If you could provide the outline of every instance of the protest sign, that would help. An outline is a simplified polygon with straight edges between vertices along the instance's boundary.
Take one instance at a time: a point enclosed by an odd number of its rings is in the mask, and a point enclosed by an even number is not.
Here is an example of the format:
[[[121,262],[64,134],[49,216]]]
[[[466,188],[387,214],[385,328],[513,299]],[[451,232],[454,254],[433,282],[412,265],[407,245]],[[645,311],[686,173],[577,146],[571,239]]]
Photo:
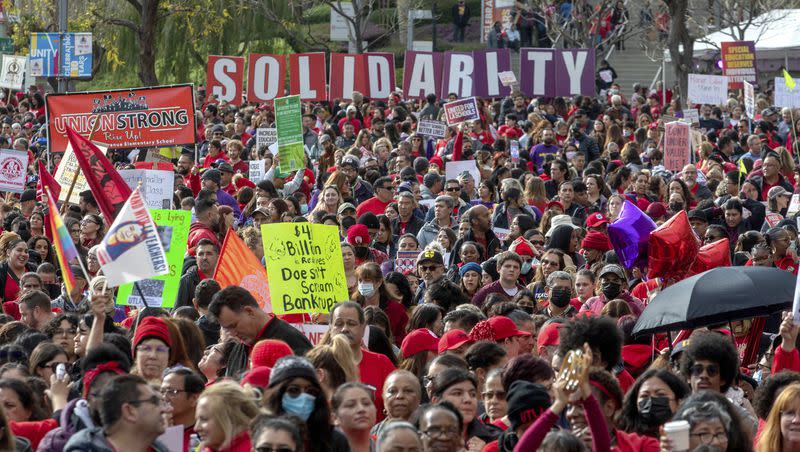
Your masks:
[[[0,191],[4,191],[17,193],[21,193],[26,189],[28,160],[29,157],[27,152],[8,149],[0,149]]]
[[[395,271],[399,272],[403,272],[407,270],[412,270],[412,271],[416,269],[416,261],[420,251],[397,251],[395,262]]]
[[[757,73],[756,64],[755,45],[753,41],[735,41],[731,42],[721,42],[722,74],[728,77],[728,89],[741,89],[745,81],[752,83],[757,83]]]
[[[500,73],[499,71],[498,76],[502,85],[505,86],[511,86],[517,83],[516,76],[513,71],[505,71]]]
[[[299,96],[289,96],[282,98],[275,99],[275,116],[276,122],[278,151],[280,156],[279,171],[282,173],[288,173],[303,167],[304,162],[303,135],[301,117],[301,105]]]
[[[477,102],[476,98],[472,97],[471,98],[458,100],[444,104],[444,114],[447,125],[456,125],[463,122],[480,119]]]
[[[329,328],[329,324],[318,324],[308,323],[304,324],[296,323],[291,323],[291,325],[305,335],[314,346],[320,343],[323,337]]]
[[[405,54],[403,76],[403,92],[406,98],[423,99],[429,94],[434,94],[441,98],[442,78],[444,58],[442,52],[407,51]]]
[[[794,295],[792,310],[793,316],[793,323],[796,325],[800,325],[800,278],[797,278],[795,290]]]
[[[394,55],[390,53],[374,53],[352,54],[331,53],[330,58],[329,89],[329,99],[352,99],[353,92],[357,91],[368,97],[378,100],[386,100],[395,88],[394,65]]]
[[[252,182],[257,184],[259,182],[264,178],[265,172],[265,160],[258,160],[256,161],[249,161],[249,173],[248,171],[249,178]]]
[[[745,108],[745,112],[748,118],[753,119],[755,113],[754,86],[750,83],[744,80],[743,84],[744,104]]]
[[[141,183],[142,184],[140,188],[148,209],[170,209],[172,205],[175,173],[171,171],[155,170],[147,170],[137,169],[135,170],[118,170],[119,173],[131,189],[135,189]]]
[[[789,218],[800,212],[800,194],[793,194],[791,198],[790,203],[788,207],[786,217]]]
[[[496,227],[492,228],[493,233],[494,233],[500,241],[505,241],[510,233],[510,229],[506,228],[500,228]]]
[[[168,274],[140,281],[137,284],[139,289],[145,297],[148,306],[155,307],[172,308],[177,298],[182,266],[187,247],[188,236],[191,219],[191,213],[183,210],[160,210],[150,210],[151,215],[157,227],[161,243],[166,254],[168,267]],[[119,287],[116,302],[119,305],[144,306],[138,291],[133,289],[133,284],[124,284]]]
[[[502,97],[510,95],[511,91],[510,86],[502,85],[499,74],[503,72],[512,74],[511,55],[509,49],[486,49],[484,50],[477,50],[472,52],[472,57],[474,68],[472,72],[472,92],[465,97],[472,95],[483,98],[492,97]]]
[[[547,96],[545,97],[580,95],[595,95],[595,49],[560,49],[538,48],[521,48],[520,53],[520,90],[528,97]]]
[[[81,191],[89,190],[89,186],[84,174],[80,170],[77,158],[71,145],[67,143],[65,151],[61,161],[56,170],[54,177],[57,182],[63,187],[59,196],[59,201],[63,202],[66,201],[73,204],[79,204],[79,195]],[[78,174],[70,199],[67,201],[67,193],[71,185],[76,171]],[[107,148],[96,143],[95,144],[103,154],[107,154]]]
[[[699,113],[698,109],[683,109],[683,116],[687,123],[692,124],[699,124]]]
[[[480,173],[475,160],[464,160],[462,161],[452,161],[445,164],[446,179],[457,179],[460,174],[464,172],[470,173],[470,174],[477,185],[481,180]]]
[[[690,126],[682,121],[678,121],[665,124],[664,147],[664,165],[667,170],[676,172],[681,171],[686,164],[690,163]]]
[[[800,88],[796,87],[793,90],[786,86],[786,80],[782,77],[776,77],[774,80],[774,104],[778,107],[800,108]]]
[[[326,64],[325,53],[321,52],[316,53],[296,54],[290,54],[289,59],[289,82],[291,95],[299,95],[302,101],[322,101],[327,99],[327,93],[325,76],[326,72]]]
[[[256,147],[259,151],[264,147],[268,147],[273,144],[277,142],[277,128],[265,128],[263,127],[256,129]]]
[[[417,124],[417,132],[419,135],[436,138],[442,138],[445,136],[447,128],[447,124],[441,121],[429,120],[420,120]]]
[[[155,224],[146,206],[140,190],[136,187],[122,208],[103,239],[97,252],[97,257],[104,274],[107,279],[108,286],[115,287],[125,283],[134,283],[143,279],[167,274],[169,270],[165,253]]]
[[[14,90],[20,90],[24,89],[25,73],[27,66],[27,57],[23,56],[7,55],[2,55],[2,68],[0,71],[0,88],[6,88]]]
[[[247,87],[247,100],[250,102],[265,102],[274,100],[275,98],[285,96],[285,89],[286,59],[286,55],[262,54],[257,54],[251,53],[249,57]]]
[[[688,98],[690,103],[697,104],[722,105],[727,101],[728,95],[728,79],[724,76],[697,74],[688,74]]]
[[[328,313],[335,302],[349,300],[346,277],[344,271],[338,228],[333,226],[305,223],[279,223],[262,225],[261,230],[273,309],[276,314],[305,313],[313,312]]]
[[[66,128],[69,127],[85,137],[94,132],[91,139],[111,148],[160,147],[195,143],[195,121],[194,98],[192,85],[173,85],[175,86],[61,94],[47,94],[46,107],[48,127],[48,147],[51,152],[62,152],[67,146]],[[100,123],[95,127],[96,120]]]
[[[242,103],[242,97],[244,70],[244,57],[209,55],[207,65],[206,83],[207,101],[213,101],[214,100],[239,105]]]

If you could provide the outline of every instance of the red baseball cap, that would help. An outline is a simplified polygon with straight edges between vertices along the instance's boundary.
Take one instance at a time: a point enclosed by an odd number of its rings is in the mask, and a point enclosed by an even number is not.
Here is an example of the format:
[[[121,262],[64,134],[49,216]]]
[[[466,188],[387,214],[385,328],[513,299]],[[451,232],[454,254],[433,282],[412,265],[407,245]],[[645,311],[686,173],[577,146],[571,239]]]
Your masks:
[[[495,340],[500,341],[510,337],[531,336],[531,334],[527,332],[519,330],[514,322],[510,318],[503,316],[494,316],[487,320],[489,324],[493,329]]]
[[[544,326],[539,332],[537,339],[537,348],[545,346],[559,345],[559,331],[562,325],[558,323],[551,323]]]
[[[551,201],[546,204],[546,210],[550,208],[551,207],[557,207],[561,208],[562,212],[564,210],[564,206],[562,202],[558,201]]]
[[[465,344],[473,342],[464,331],[457,329],[451,329],[440,338],[438,344],[438,353],[441,354],[448,351],[457,349]]]
[[[431,351],[438,352],[439,338],[430,330],[426,328],[422,328],[411,331],[403,340],[401,346],[401,353],[404,358],[408,358],[422,351]]]
[[[604,224],[608,224],[609,222],[606,216],[602,213],[594,213],[589,216],[586,221],[586,228],[597,228]]]

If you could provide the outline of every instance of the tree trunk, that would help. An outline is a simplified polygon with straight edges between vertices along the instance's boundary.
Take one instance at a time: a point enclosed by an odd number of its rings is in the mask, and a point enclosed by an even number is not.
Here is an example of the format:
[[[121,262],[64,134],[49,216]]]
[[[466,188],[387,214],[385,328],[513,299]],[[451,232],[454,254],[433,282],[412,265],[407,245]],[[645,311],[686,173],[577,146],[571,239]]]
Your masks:
[[[156,69],[156,44],[158,25],[158,16],[159,0],[142,0],[141,21],[138,37],[140,48],[140,54],[141,58],[140,63],[139,77],[144,86],[154,86],[159,84]]]
[[[673,65],[674,75],[678,82],[681,99],[683,104],[686,104],[686,95],[688,91],[688,74],[692,72],[693,66],[693,49],[694,41],[690,35],[687,24],[688,0],[664,0],[668,7],[671,21],[670,26],[670,31],[668,37],[668,46]]]

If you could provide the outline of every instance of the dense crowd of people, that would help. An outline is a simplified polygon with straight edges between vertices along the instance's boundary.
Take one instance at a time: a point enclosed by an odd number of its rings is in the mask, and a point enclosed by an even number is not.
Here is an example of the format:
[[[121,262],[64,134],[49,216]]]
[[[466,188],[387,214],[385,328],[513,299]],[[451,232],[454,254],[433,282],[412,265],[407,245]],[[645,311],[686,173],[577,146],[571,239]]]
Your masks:
[[[624,267],[607,233],[625,205],[642,210],[658,225],[685,211],[695,235],[705,245],[728,239],[732,265],[775,267],[797,275],[798,228],[789,204],[799,179],[796,112],[773,108],[769,92],[757,95],[757,118],[745,118],[742,98],[734,91],[724,106],[701,105],[691,161],[680,168],[664,167],[662,116],[683,117],[680,96],[637,87],[631,94],[612,84],[606,96],[530,100],[516,91],[503,99],[479,99],[480,119],[448,127],[443,138],[417,134],[418,120],[441,119],[444,100],[431,95],[419,102],[394,94],[386,101],[369,100],[355,92],[351,100],[304,104],[302,123],[306,152],[304,169],[288,174],[280,172],[280,157],[258,142],[256,130],[275,125],[272,105],[207,103],[204,89],[197,89],[197,143],[176,158],[173,208],[193,212],[174,308],[119,306],[96,254],[112,219],[102,217],[93,192],[80,192],[80,203],[64,208],[64,222],[84,264],[74,262],[75,288],[66,290],[45,221],[47,204],[36,193],[39,160],[53,173],[62,154],[48,151],[42,94],[31,88],[0,107],[2,145],[30,153],[29,188],[19,196],[8,194],[0,205],[3,232],[0,236],[0,451],[167,451],[162,433],[179,426],[184,450],[221,451],[681,451],[663,425],[671,421],[687,421],[690,451],[788,451],[800,449],[800,354],[796,348],[798,329],[791,314],[754,318],[664,335],[633,335],[635,322],[658,292],[676,281],[648,277],[648,268]],[[225,233],[233,229],[257,258],[266,263],[261,225],[282,222],[307,222],[337,227],[349,295],[328,312],[274,315],[261,309],[252,294],[239,286],[222,287],[213,279]],[[120,168],[133,168],[147,153],[111,149],[108,157]],[[301,324],[327,325],[326,334],[315,344],[301,329]],[[474,161],[476,172],[446,173],[449,162]],[[264,178],[251,181],[249,161],[265,161]]]

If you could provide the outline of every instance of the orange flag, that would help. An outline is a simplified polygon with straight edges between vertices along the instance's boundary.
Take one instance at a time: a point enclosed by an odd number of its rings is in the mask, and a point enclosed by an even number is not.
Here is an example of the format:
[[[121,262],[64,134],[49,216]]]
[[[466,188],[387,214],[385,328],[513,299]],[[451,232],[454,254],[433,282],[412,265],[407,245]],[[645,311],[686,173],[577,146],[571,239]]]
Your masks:
[[[232,285],[241,287],[249,291],[255,298],[262,309],[267,312],[272,312],[272,308],[266,269],[252,252],[231,228],[229,229],[224,240],[217,266],[213,278],[224,288]]]

